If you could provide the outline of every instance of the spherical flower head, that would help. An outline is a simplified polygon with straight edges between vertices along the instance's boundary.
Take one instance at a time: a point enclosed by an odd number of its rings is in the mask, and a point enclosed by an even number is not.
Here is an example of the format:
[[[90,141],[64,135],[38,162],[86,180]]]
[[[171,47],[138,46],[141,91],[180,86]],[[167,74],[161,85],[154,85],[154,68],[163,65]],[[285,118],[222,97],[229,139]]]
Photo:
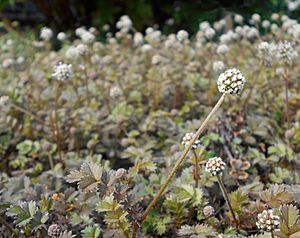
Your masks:
[[[238,14],[237,13],[234,17],[234,21],[239,24],[242,24],[244,19],[242,18],[244,17]]]
[[[80,55],[84,56],[88,54],[89,50],[88,52],[88,47],[84,44],[78,44],[77,47],[76,47]]]
[[[218,46],[217,51],[216,49],[217,54],[222,54],[220,55],[225,54],[229,51],[229,50],[228,46],[224,44],[222,44]]]
[[[53,35],[53,32],[50,28],[44,27],[41,29],[40,36],[40,38],[44,40],[49,40],[51,39]]]
[[[284,42],[280,42],[277,46],[277,53],[276,55],[278,60],[282,61],[283,63],[290,64],[298,57],[298,53],[297,52],[293,47],[291,43],[291,42],[286,41]]]
[[[266,29],[270,27],[271,23],[269,22],[271,21],[266,20],[262,21],[262,27]]]
[[[138,32],[137,32],[134,34],[133,41],[134,46],[138,46],[143,44],[144,40],[142,33]]]
[[[258,57],[262,60],[265,65],[271,65],[273,60],[274,60],[274,56],[276,49],[276,45],[274,43],[262,42],[257,46],[258,53]]]
[[[199,24],[199,28],[201,31],[205,31],[206,29],[210,28],[210,23],[208,21],[204,21]]]
[[[92,32],[86,31],[83,33],[82,33],[80,37],[81,37],[83,43],[87,44],[91,44],[95,41],[95,37],[94,34],[90,33]]]
[[[261,213],[259,213],[257,217],[257,221],[256,224],[258,228],[264,231],[268,231],[269,232],[274,230],[278,227],[280,223],[280,219],[279,216],[272,214],[274,213],[272,209],[268,209],[270,210],[265,210]]]
[[[203,214],[205,217],[209,217],[212,216],[215,212],[215,210],[212,206],[208,205],[204,207],[203,210]]]
[[[189,35],[187,31],[183,30],[181,30],[177,32],[176,36],[178,40],[178,41],[182,42],[188,39]]]
[[[220,72],[224,71],[225,67],[225,64],[221,61],[217,61],[213,63],[213,70],[214,72],[219,74]]]
[[[186,133],[184,137],[183,136],[182,141],[181,145],[182,143],[186,148],[189,145],[190,141],[194,138],[195,134],[191,132],[190,133]],[[198,140],[197,140],[193,143],[192,148],[192,149],[196,150],[200,145],[200,141]]]
[[[80,55],[78,49],[76,47],[72,46],[68,48],[65,54],[66,58],[71,59],[69,60],[74,60],[78,59]]]
[[[54,68],[54,73],[52,75],[53,78],[59,81],[63,81],[67,80],[71,78],[73,74],[72,65],[63,63],[64,62],[59,62]]]
[[[145,53],[151,51],[152,50],[152,46],[149,44],[145,44],[141,47],[141,51]]]
[[[110,95],[112,98],[116,98],[122,96],[123,93],[120,87],[118,86],[113,86],[110,90]]]
[[[215,36],[216,32],[213,28],[209,28],[205,30],[204,34],[207,39],[210,40]]]
[[[62,32],[59,32],[57,36],[57,39],[60,41],[65,41],[67,38],[66,33]]]
[[[259,23],[261,20],[261,16],[259,14],[255,13],[256,14],[253,14],[251,18],[255,23]]]
[[[205,170],[211,174],[211,175],[215,176],[219,174],[222,174],[222,172],[225,168],[226,165],[224,161],[219,157],[213,157],[208,160],[205,166]]]
[[[61,233],[61,229],[59,225],[57,224],[53,224],[49,226],[48,231],[48,235],[52,238],[57,238],[59,237]]]
[[[237,68],[233,68],[227,70],[219,76],[217,83],[218,87],[218,89],[221,93],[232,94],[239,94],[243,89],[244,85],[246,81],[244,76],[241,74],[240,70],[236,69]]]

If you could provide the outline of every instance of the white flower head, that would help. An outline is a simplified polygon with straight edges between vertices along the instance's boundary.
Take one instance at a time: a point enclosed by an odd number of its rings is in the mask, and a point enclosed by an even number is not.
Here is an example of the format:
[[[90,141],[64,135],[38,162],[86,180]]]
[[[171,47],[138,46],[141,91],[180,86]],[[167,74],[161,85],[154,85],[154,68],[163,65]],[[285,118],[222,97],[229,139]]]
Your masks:
[[[262,42],[257,46],[258,53],[258,57],[262,60],[265,65],[271,65],[274,59],[274,57],[276,50],[276,45],[274,43]]]
[[[213,157],[208,160],[205,166],[205,170],[211,174],[211,175],[216,176],[218,174],[222,174],[222,173],[225,169],[226,164],[225,163],[220,157]]]
[[[41,29],[40,36],[41,39],[49,41],[52,37],[53,36],[53,32],[50,28],[46,27],[44,27]]]
[[[217,73],[218,74],[224,71],[225,69],[225,64],[221,61],[217,61],[213,63],[213,69],[214,73]]]
[[[243,20],[244,20],[243,16],[242,16],[238,14],[237,13],[234,17],[234,22],[238,23],[239,24],[243,24]]]
[[[239,94],[243,89],[244,85],[246,81],[244,76],[241,74],[240,70],[236,69],[237,68],[233,68],[227,70],[219,76],[217,83],[218,87],[218,89],[221,93],[232,94]]]
[[[134,46],[138,46],[143,44],[144,40],[142,33],[138,32],[137,32],[134,34],[133,41]]]
[[[270,210],[265,210],[261,213],[259,213],[257,217],[257,221],[256,224],[259,229],[264,231],[268,231],[269,232],[274,230],[279,226],[280,222],[280,217],[276,215],[274,215],[274,213],[272,209],[268,209]]]
[[[88,54],[89,51],[87,46],[84,44],[78,44],[77,47],[76,47],[80,55],[84,56]]]
[[[52,75],[53,78],[59,81],[63,81],[67,80],[71,78],[73,74],[72,65],[63,63],[64,62],[60,62],[54,67],[54,71]]]
[[[83,43],[87,44],[91,44],[95,41],[95,37],[94,34],[88,31],[84,31],[86,32],[83,32],[80,36],[82,40]]]
[[[188,146],[191,140],[195,137],[195,133],[191,132],[190,133],[186,133],[182,139],[182,140],[181,144],[185,146],[186,147]],[[192,149],[196,150],[200,145],[200,140],[197,139],[197,141],[196,139],[192,146]]]
[[[59,32],[57,35],[57,39],[60,41],[64,41],[68,38],[67,37],[66,33],[62,32]]]
[[[178,40],[178,41],[183,42],[187,40],[188,40],[189,35],[187,31],[183,30],[181,30],[177,32],[176,36]]]
[[[227,45],[223,44],[222,44],[218,46],[217,51],[216,49],[217,54],[222,55],[226,54],[227,52],[228,54],[229,49]]]
[[[277,53],[276,55],[277,59],[284,63],[289,64],[293,62],[298,56],[298,55],[297,51],[293,48],[293,46],[291,42],[286,41],[284,42],[280,42],[277,46]]]
[[[65,54],[66,58],[71,59],[69,60],[74,60],[78,59],[80,55],[78,49],[76,47],[72,46],[68,48]]]

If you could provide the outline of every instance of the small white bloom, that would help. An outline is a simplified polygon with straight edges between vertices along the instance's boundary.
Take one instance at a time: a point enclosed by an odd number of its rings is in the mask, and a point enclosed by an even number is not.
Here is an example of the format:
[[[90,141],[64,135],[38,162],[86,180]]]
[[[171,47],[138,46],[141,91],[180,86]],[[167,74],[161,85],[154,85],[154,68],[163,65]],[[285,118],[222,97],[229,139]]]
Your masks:
[[[60,41],[65,41],[67,38],[66,33],[62,32],[59,32],[57,36],[57,39]]]
[[[51,39],[53,35],[53,32],[50,28],[44,27],[41,29],[40,36],[40,38],[44,40],[48,40],[47,41]]]
[[[64,62],[59,62],[54,68],[54,73],[52,75],[53,78],[59,81],[63,81],[67,80],[71,78],[73,74],[72,65],[63,63]]]
[[[242,90],[246,81],[244,77],[238,69],[233,68],[227,70],[219,76],[217,83],[219,91],[222,93],[237,94],[239,94]]]
[[[228,53],[229,49],[227,45],[223,44],[222,44],[220,45],[219,45],[216,51],[218,55],[219,54],[223,55],[227,53]]]
[[[268,209],[270,210],[265,210],[257,215],[257,220],[256,224],[259,229],[264,231],[268,231],[269,232],[274,230],[279,226],[280,222],[280,217],[276,215],[274,215],[274,213],[272,209]]]
[[[178,41],[182,42],[188,39],[189,35],[187,31],[183,30],[181,30],[177,32],[176,36],[178,40]]]
[[[188,133],[186,133],[182,139],[182,143],[180,143],[186,147],[188,146],[190,142],[195,136],[196,135],[192,132]],[[196,150],[200,145],[200,140],[197,139],[197,141],[196,139],[192,146],[192,149]]]
[[[137,32],[134,34],[133,43],[136,47],[137,46],[142,45],[144,41],[142,33],[138,32]]]
[[[80,55],[78,49],[76,47],[72,46],[68,48],[65,54],[66,58],[70,59],[74,59],[74,60],[78,59]]]
[[[205,170],[211,174],[211,175],[216,176],[218,174],[222,174],[223,170],[225,170],[225,166],[226,166],[225,162],[219,157],[213,157],[208,160],[205,166]]]
[[[225,70],[225,64],[221,61],[217,61],[213,63],[213,70],[215,73],[219,73]]]

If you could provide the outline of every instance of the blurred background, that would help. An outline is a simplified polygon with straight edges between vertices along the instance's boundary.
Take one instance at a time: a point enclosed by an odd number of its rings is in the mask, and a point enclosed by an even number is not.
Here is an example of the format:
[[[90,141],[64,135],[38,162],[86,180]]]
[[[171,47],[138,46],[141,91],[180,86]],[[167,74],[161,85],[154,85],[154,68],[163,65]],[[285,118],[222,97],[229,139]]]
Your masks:
[[[106,24],[114,26],[119,17],[125,14],[130,16],[134,23],[137,30],[143,31],[146,27],[156,25],[158,28],[166,33],[181,29],[185,29],[192,33],[197,31],[199,22],[206,20],[213,22],[227,15],[238,13],[244,16],[246,19],[254,13],[259,13],[264,19],[268,19],[273,12],[284,13],[288,12],[291,17],[296,18],[300,12],[299,8],[300,0],[287,1],[283,0],[189,0],[108,0],[91,0],[87,1],[79,0],[33,0],[29,1],[21,0],[0,0],[0,7],[2,24],[8,27],[11,22],[18,21],[21,27],[32,26],[42,26],[46,25],[57,31],[64,31],[80,26],[93,26],[100,30]]]

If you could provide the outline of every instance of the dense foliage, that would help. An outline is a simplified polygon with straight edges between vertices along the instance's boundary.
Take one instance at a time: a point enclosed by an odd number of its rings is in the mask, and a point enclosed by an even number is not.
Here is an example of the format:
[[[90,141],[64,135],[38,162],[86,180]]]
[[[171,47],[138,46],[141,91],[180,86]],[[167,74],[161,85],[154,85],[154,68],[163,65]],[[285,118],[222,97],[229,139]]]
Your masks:
[[[123,16],[117,24],[118,31],[114,36],[108,32],[105,44],[95,41],[97,29],[76,28],[77,39],[68,41],[68,35],[61,33],[57,36],[61,43],[59,51],[54,51],[50,41],[54,36],[50,29],[43,28],[39,39],[13,29],[0,37],[1,57],[0,169],[0,237],[94,237],[270,237],[293,238],[300,237],[299,209],[300,205],[299,167],[300,151],[300,116],[299,45],[300,25],[294,20],[274,13],[268,22],[256,14],[251,17],[250,25],[244,24],[242,16],[236,15],[233,19],[221,20],[212,26],[207,22],[202,22],[196,35],[191,37],[183,29],[176,34],[165,35],[153,28],[148,28],[144,35],[135,30],[129,17]],[[192,147],[176,174],[148,214],[145,210],[166,180],[178,158],[188,147]],[[225,100],[199,138],[187,132],[195,132],[220,98]],[[243,91],[236,86],[244,83],[244,76],[246,80]],[[237,67],[240,71],[234,69],[221,74],[228,68]]]

